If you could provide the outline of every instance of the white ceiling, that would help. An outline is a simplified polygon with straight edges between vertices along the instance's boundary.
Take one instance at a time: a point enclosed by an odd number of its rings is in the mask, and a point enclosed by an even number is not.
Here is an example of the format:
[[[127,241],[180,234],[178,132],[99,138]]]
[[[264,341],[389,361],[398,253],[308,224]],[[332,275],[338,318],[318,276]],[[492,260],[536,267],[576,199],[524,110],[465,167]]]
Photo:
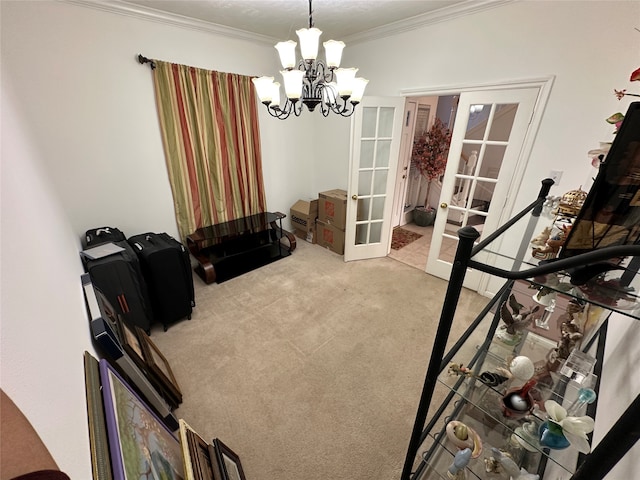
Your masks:
[[[507,3],[513,0],[314,0],[313,5],[313,21],[315,26],[323,31],[322,40],[332,39],[343,40],[353,38],[382,35],[390,30],[399,31],[416,26]],[[309,0],[134,0],[103,2],[98,0],[98,3],[106,3],[134,10],[138,13],[159,16],[167,15],[184,20],[194,19],[201,24],[209,24],[213,29],[217,26],[256,34],[258,40],[270,41],[274,40],[295,39],[295,29],[307,27],[309,23]]]

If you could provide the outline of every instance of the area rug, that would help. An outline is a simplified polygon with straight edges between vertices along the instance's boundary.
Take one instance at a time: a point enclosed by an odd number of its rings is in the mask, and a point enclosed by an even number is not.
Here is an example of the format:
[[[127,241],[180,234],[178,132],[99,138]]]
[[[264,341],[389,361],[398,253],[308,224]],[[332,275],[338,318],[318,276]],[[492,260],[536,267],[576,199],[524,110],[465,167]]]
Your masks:
[[[417,233],[398,227],[393,230],[392,238],[391,249],[398,250],[420,238],[422,234]]]

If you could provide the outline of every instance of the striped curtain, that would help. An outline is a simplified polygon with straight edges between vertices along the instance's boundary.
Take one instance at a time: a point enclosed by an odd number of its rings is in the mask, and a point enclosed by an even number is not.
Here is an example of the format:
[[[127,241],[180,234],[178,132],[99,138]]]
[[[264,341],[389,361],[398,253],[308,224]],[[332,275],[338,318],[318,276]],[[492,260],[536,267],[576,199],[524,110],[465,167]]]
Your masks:
[[[177,224],[182,241],[198,228],[266,211],[266,205],[262,170],[257,105],[251,77],[202,69],[155,60],[156,66],[153,73],[156,101],[169,178],[173,195]]]

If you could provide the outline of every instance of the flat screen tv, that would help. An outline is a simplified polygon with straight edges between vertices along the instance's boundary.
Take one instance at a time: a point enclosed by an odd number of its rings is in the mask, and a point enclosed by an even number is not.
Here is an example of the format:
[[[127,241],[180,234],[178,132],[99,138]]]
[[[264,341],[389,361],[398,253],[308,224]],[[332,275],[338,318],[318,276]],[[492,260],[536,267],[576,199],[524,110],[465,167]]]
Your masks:
[[[600,166],[596,178],[559,254],[559,258],[565,258],[597,249],[611,246],[622,245],[640,244],[640,102],[632,102],[606,156],[605,160]]]

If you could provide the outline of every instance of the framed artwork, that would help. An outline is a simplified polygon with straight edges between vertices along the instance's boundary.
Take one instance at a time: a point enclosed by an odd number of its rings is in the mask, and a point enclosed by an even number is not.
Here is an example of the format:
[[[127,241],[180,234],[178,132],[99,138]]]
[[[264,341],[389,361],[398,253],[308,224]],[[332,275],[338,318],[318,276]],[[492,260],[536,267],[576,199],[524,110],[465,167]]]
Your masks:
[[[198,434],[181,418],[179,424],[180,438],[182,446],[186,480],[220,480],[221,478],[216,456],[213,446],[209,444]]]
[[[100,377],[102,385],[105,414],[113,475],[114,480],[140,480],[152,478],[171,480],[184,480],[184,466],[180,442],[166,426],[120,376],[104,358],[99,361]]]
[[[93,480],[113,480],[113,476],[111,468],[109,450],[107,431],[105,420],[105,414],[102,397],[99,364],[98,360],[85,350],[84,355],[84,362],[86,397],[91,457],[92,463]]]
[[[145,361],[144,352],[139,336],[138,330],[140,327],[130,325],[120,317],[118,317],[118,328],[120,335],[122,346],[126,353],[130,356],[137,366],[144,370],[147,368]]]
[[[234,452],[220,440],[216,438],[213,440],[213,444],[220,470],[222,474],[222,480],[246,480],[242,467],[239,456]]]
[[[142,350],[144,355],[144,359],[148,370],[155,377],[178,404],[182,402],[182,393],[176,380],[169,363],[159,349],[145,332],[140,327],[136,327]]]

